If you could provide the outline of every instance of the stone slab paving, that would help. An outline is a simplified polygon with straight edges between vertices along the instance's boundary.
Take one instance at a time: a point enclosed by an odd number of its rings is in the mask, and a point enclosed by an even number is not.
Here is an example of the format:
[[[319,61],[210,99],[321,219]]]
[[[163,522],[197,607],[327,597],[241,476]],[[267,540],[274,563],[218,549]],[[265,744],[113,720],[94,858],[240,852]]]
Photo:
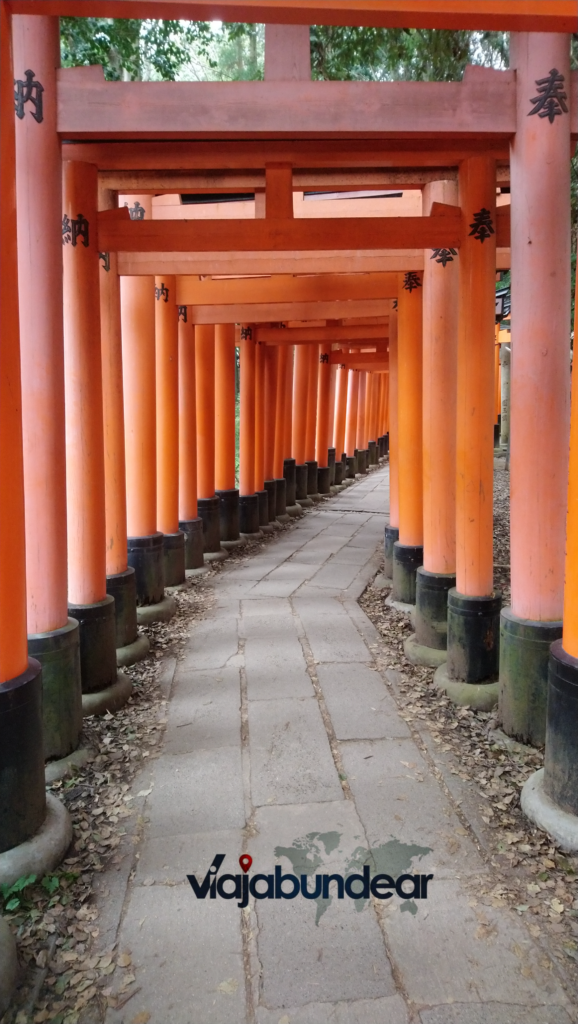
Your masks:
[[[463,812],[419,751],[371,654],[377,633],[356,602],[376,570],[388,508],[388,471],[381,468],[310,512],[244,564],[227,567],[214,579],[215,602],[206,620],[196,625],[172,679],[163,752],[135,789],[135,803],[144,799],[139,842],[122,886],[110,879],[107,891],[114,893],[118,947],[131,952],[139,990],[122,1010],[107,1010],[106,1024],[296,1024],[568,1024],[575,1019],[556,970],[512,911],[479,905],[475,892],[490,880],[490,869],[462,824]],[[336,880],[325,894],[316,888],[318,875],[362,873],[364,863],[377,872],[432,874],[426,900],[340,898]],[[225,856],[220,873],[240,874],[237,858],[247,852],[253,859],[251,875],[262,874],[259,897],[240,909],[237,898],[196,899],[186,875],[202,880],[217,853]],[[268,899],[269,879],[276,869],[283,875],[303,876],[310,898],[289,898],[294,883],[285,880],[285,899]]]

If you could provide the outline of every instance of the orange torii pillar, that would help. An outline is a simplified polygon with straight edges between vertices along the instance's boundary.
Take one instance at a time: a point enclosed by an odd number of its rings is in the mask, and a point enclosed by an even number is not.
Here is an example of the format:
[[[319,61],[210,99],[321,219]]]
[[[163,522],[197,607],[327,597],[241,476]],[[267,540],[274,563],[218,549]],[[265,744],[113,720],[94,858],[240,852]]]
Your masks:
[[[42,707],[45,758],[62,758],[77,747],[82,727],[82,718],[78,621],[68,617],[67,590],[67,541],[62,290],[62,245],[60,240],[62,212],[62,171],[61,146],[56,129],[56,69],[60,63],[58,18],[17,16],[13,20],[13,39],[17,97],[26,95],[26,69],[34,69],[29,100],[17,106],[17,117],[10,115],[16,127],[18,247],[18,282],[20,321],[20,350],[22,381],[22,419],[25,493],[27,622],[29,654],[42,664]],[[42,187],[39,187],[39,168],[42,168]]]
[[[389,451],[389,425],[388,421],[389,407],[389,372],[379,374],[380,383],[379,387],[378,444],[379,458],[385,458]]]
[[[389,524],[385,527],[384,550],[384,572],[387,577],[393,578],[393,558],[394,544],[399,540],[399,450],[398,439],[399,435],[398,426],[398,311],[397,306],[390,312],[389,329],[389,370],[387,386],[388,390],[388,429],[389,477]]]
[[[378,376],[370,370],[367,374],[367,436],[368,440],[367,447],[368,451],[367,462],[368,467],[376,465],[378,461],[377,440],[377,431],[376,427],[377,417],[377,394]]]
[[[178,310],[175,303],[176,279],[173,275],[163,278],[155,276],[155,335],[156,375],[156,460],[157,482],[157,528],[163,535],[164,569],[165,586],[179,586],[185,579],[185,535],[179,528],[178,494],[179,468],[178,357]]]
[[[306,443],[309,371],[310,361],[309,349],[316,346],[301,344],[295,346],[295,355],[293,389],[293,401],[292,440],[291,451],[296,463],[295,469],[296,477],[296,502],[303,507],[310,507],[313,503],[307,492],[307,479],[308,471],[306,463]]]
[[[267,346],[263,343],[257,342],[255,350],[255,492],[258,498],[259,516],[259,529],[265,533],[272,533],[274,528],[269,522],[269,494],[264,485],[265,477],[265,362]]]
[[[399,274],[398,307],[398,380],[399,538],[393,545],[393,581],[392,596],[394,600],[408,604],[415,604],[416,572],[423,562],[422,391],[422,366],[423,274],[414,272]]]
[[[360,371],[348,369],[348,378],[346,416],[345,447],[346,457],[346,475],[348,479],[354,480],[358,470],[356,442],[357,438],[357,426]]]
[[[366,371],[359,371],[358,405],[356,445],[357,449],[358,472],[363,475],[367,474],[368,468],[368,446],[367,423],[367,401],[368,375]]]
[[[336,455],[335,472],[335,486],[344,487],[346,479],[346,467],[345,438],[347,403],[348,371],[345,365],[341,363],[336,365],[336,382],[333,441]]]
[[[423,565],[417,569],[415,634],[405,642],[404,648],[410,661],[437,666],[445,661],[447,644],[447,603],[449,590],[456,586],[456,427],[459,273],[459,258],[456,250],[444,248],[424,251],[423,305]],[[444,180],[427,184],[423,192],[423,214],[429,215],[432,203],[436,201],[449,205],[458,205],[457,181]]]
[[[104,451],[98,241],[96,232],[98,173],[94,164],[66,161],[63,165],[63,286],[68,551],[68,587],[70,611],[79,622],[83,714],[93,714],[116,708],[126,701],[132,690],[132,683],[128,676],[117,675],[115,605],[114,598],[106,592],[106,541]]]
[[[263,434],[264,442],[263,446],[264,456],[264,487],[268,495],[268,523],[276,527],[277,490],[275,476],[275,434],[277,399],[277,380],[278,346],[266,346],[264,352],[263,382],[264,400],[264,421]]]
[[[215,492],[215,325],[203,325],[195,326],[195,375],[197,434],[197,467],[198,513],[203,522],[204,558],[206,562],[222,560],[227,556],[227,552],[221,548],[220,537],[220,501]]]
[[[255,414],[256,404],[255,379],[256,345],[254,324],[242,324],[240,328],[240,396],[239,453],[239,525],[240,535],[246,539],[259,539],[262,535],[259,526],[259,501],[255,486]]]
[[[203,572],[204,565],[203,550],[203,530],[202,519],[198,516],[197,495],[196,389],[195,380],[195,331],[190,308],[182,304],[178,309],[178,362],[179,370],[178,393],[178,415],[179,419],[178,508],[179,528],[185,535],[185,572],[195,575]]]
[[[318,343],[307,346],[309,362],[309,374],[307,386],[306,422],[305,439],[305,464],[307,468],[307,494],[314,502],[320,500],[318,485],[318,463],[315,457],[316,430],[318,415],[317,403],[318,399],[319,359],[320,347]]]
[[[11,17],[4,3],[0,8],[0,116],[2,120],[2,144],[0,154],[3,199],[0,210],[3,264],[0,280],[0,467],[2,491],[0,506],[0,777],[2,781],[2,799],[0,803],[0,853],[16,848],[31,838],[48,821],[45,785],[42,728],[42,670],[39,661],[27,655],[25,522],[18,295],[18,263],[16,209],[16,166],[14,124],[14,72],[12,64]],[[5,879],[10,885],[29,870],[16,859],[13,876]],[[25,89],[25,68],[18,68],[15,75]],[[62,806],[50,794],[47,801],[63,811]],[[63,851],[59,851],[46,870],[52,870]],[[67,845],[71,837],[71,828],[67,818]],[[32,105],[24,116],[31,116]]]
[[[276,385],[274,448],[273,469],[276,488],[276,518],[279,523],[286,523],[290,521],[290,517],[287,511],[287,502],[286,498],[287,486],[284,471],[286,424],[285,404],[286,398],[286,383],[289,349],[288,345],[278,345]]]
[[[331,478],[329,463],[329,427],[331,368],[330,361],[331,343],[320,344],[318,359],[319,364],[318,373],[317,413],[316,434],[316,458],[318,465],[318,493],[322,495],[330,494]],[[333,458],[335,453],[333,448]]]
[[[236,361],[235,324],[228,324],[215,325],[215,480],[216,494],[220,501],[219,509],[221,545],[225,550],[237,547],[244,543],[239,532],[239,491],[236,487],[236,452],[235,429],[236,395]]]
[[[329,401],[328,404],[328,453],[329,477],[330,488],[335,487],[335,474],[336,452],[334,442],[334,421],[335,401],[337,366],[335,363],[330,363]],[[333,346],[329,345],[329,357]],[[331,325],[331,321],[327,321]]]
[[[570,144],[570,98],[561,102],[561,93],[570,93],[569,36],[556,34],[512,33],[512,62],[517,78],[517,131],[511,145],[512,199],[512,298],[510,411],[511,535],[511,607],[502,610],[500,640],[500,715],[505,731],[527,743],[546,744],[547,793],[560,805],[564,804],[560,782],[554,778],[552,757],[568,757],[561,752],[577,725],[576,712],[561,694],[574,688],[576,645],[572,637],[571,599],[575,591],[575,523],[569,510],[565,561],[563,540],[566,519],[567,453],[569,426],[570,355],[569,348],[570,298],[570,216],[568,148]],[[502,395],[505,388],[506,366],[502,362]],[[548,701],[548,730],[546,734],[546,692]],[[552,104],[545,96],[552,89]]]
[[[300,516],[304,513],[301,506],[296,500],[296,460],[292,457],[293,405],[293,386],[296,345],[289,345],[287,363],[285,372],[284,393],[284,407],[283,474],[285,481],[285,489],[286,511],[289,516],[294,517]]]
[[[100,252],[99,257],[102,381],[103,399],[106,546],[107,593],[115,600],[117,665],[128,666],[146,656],[150,646],[148,638],[137,630],[137,606],[136,575],[133,567],[128,565],[127,535],[126,476],[124,421],[120,279],[117,270],[117,253]],[[116,208],[116,195],[106,190],[100,197],[103,208]]]
[[[157,531],[156,394],[155,319],[155,285],[153,276],[122,276],[121,281],[121,317],[125,443],[128,564],[135,569],[137,596],[137,621],[145,622],[163,618],[174,610],[174,600],[164,596],[164,558],[162,533]],[[151,195],[119,196],[119,206],[128,208],[133,220],[150,219],[152,211]]]
[[[460,252],[457,387],[456,494],[456,587],[448,592],[448,661],[436,671],[436,680],[454,701],[489,708],[497,701],[500,596],[493,588],[493,445],[494,399],[495,285],[495,160],[487,156],[477,156],[462,161],[459,172],[459,188],[463,222],[463,237]]]

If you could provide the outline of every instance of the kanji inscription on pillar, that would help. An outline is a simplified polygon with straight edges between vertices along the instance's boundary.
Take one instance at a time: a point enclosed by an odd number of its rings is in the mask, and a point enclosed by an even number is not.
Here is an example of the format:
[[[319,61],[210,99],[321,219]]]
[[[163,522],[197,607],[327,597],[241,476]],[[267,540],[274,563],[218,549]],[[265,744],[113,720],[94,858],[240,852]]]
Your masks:
[[[62,244],[71,244],[75,248],[80,237],[82,243],[85,247],[89,247],[89,222],[80,212],[76,218],[70,218],[65,214],[62,219]]]
[[[99,260],[101,260],[103,264],[103,268],[106,272],[110,271],[110,252],[99,252]]]
[[[128,202],[123,205],[128,208],[131,220],[143,220],[145,217],[145,210],[139,202],[135,200],[135,203],[133,207],[128,206]]]
[[[450,248],[439,248],[432,250],[432,255],[429,259],[435,260],[436,263],[440,264],[445,268],[448,262],[453,262],[453,257],[457,255],[457,250]]]
[[[531,99],[530,103],[534,104],[534,108],[528,112],[528,116],[537,114],[541,118],[547,118],[552,124],[556,117],[568,112],[567,101],[567,94],[564,90],[564,75],[554,68],[550,70],[548,76],[536,81],[538,95]]]
[[[319,362],[323,364],[328,363],[329,361],[329,355],[326,353],[321,353],[319,357]]]
[[[164,301],[168,303],[169,295],[169,290],[167,286],[162,282],[160,287],[155,286],[155,297],[157,301],[161,300],[164,296]]]
[[[187,323],[187,309],[186,305],[178,305],[178,320]]]
[[[483,208],[473,215],[473,222],[469,225],[471,229],[469,234],[483,243],[488,238],[495,233],[490,211],[485,208]]]
[[[419,275],[415,272],[407,272],[404,277],[404,281],[403,286],[404,290],[408,290],[410,293],[414,290],[421,287],[421,281]]]
[[[240,336],[241,340],[253,340],[253,330],[251,326],[247,326],[245,327],[241,327]]]
[[[34,71],[26,70],[24,80],[14,80],[14,89],[15,111],[16,115],[19,119],[23,119],[26,112],[24,108],[27,103],[31,104],[33,108],[30,112],[35,120],[40,124],[43,120],[43,103],[42,96],[44,89],[41,83],[34,78]]]

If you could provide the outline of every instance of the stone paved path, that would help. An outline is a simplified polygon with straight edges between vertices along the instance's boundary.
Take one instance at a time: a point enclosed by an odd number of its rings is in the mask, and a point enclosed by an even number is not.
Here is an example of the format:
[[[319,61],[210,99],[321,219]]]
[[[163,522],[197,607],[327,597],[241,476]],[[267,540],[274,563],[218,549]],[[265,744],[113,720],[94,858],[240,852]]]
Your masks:
[[[422,1024],[569,1024],[568,1003],[553,966],[510,910],[477,905],[474,892],[489,873],[442,786],[432,777],[397,708],[385,679],[375,669],[370,646],[377,636],[356,601],[375,572],[389,494],[387,470],[379,470],[308,515],[245,564],[215,578],[216,610],[194,630],[172,682],[163,754],[139,783],[145,821],[133,878],[106,877],[111,920],[120,918],[119,949],[131,950],[139,991],[122,1010],[108,1010],[107,1024],[147,1020],[152,1024]],[[234,900],[196,900],[185,876],[193,872],[203,878],[216,853],[227,855],[220,872],[239,873],[238,856],[247,851],[253,858],[252,872],[272,873],[277,863],[287,872],[315,874],[357,870],[370,849],[377,869],[396,875],[405,871],[434,874],[426,902],[329,900],[260,900],[242,912]]]

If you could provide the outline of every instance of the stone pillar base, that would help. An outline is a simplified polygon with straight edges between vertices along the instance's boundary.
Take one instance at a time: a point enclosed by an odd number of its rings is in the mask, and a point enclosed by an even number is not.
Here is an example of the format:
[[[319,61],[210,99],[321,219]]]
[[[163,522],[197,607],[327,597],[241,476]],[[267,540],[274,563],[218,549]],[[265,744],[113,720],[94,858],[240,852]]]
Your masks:
[[[259,496],[255,493],[247,495],[241,495],[239,499],[239,527],[240,535],[246,537],[252,537],[260,533],[259,524]]]
[[[190,520],[179,521],[179,529],[185,534],[185,571],[202,568],[204,564],[203,557],[203,524],[200,516]]]
[[[220,499],[216,496],[205,498],[199,498],[197,503],[199,516],[201,518],[203,526],[203,554],[219,552],[221,550],[220,545]]]
[[[393,579],[393,552],[394,544],[399,540],[399,528],[387,525],[385,528],[384,547],[384,574],[388,579]]]
[[[498,699],[498,685],[496,681],[488,681],[484,683],[468,683],[450,678],[448,674],[448,666],[446,661],[435,672],[433,681],[435,686],[446,693],[454,704],[461,706],[468,706],[483,711],[489,711],[496,706]]]
[[[357,453],[357,472],[361,475],[366,475],[368,470],[368,464],[367,460],[368,452],[366,449],[360,449]]]
[[[285,493],[286,506],[294,506],[296,499],[296,460],[291,458],[284,460],[283,469],[283,474],[286,484],[286,495]]]
[[[393,549],[392,580],[393,584],[391,596],[393,600],[407,604],[414,605],[416,601],[416,572],[423,562],[423,546],[403,545],[398,541],[394,542]]]
[[[4,919],[0,916],[0,1018],[4,1014],[8,1007],[17,984],[18,978],[20,972],[17,955],[16,942],[10,927]]]
[[[334,475],[333,486],[341,486],[343,483],[343,464],[341,460],[335,463],[334,468]]]
[[[137,608],[137,621],[139,625],[145,625],[160,621],[169,621],[174,615],[176,611],[176,604],[175,599],[171,596],[165,596],[160,602],[153,604]]]
[[[215,492],[219,500],[219,514],[220,536],[221,543],[239,541],[240,537],[239,516],[239,493],[238,489],[229,489],[225,490],[219,490]]]
[[[114,598],[115,604],[116,648],[122,648],[133,643],[137,636],[137,628],[136,609],[137,601],[135,569],[130,565],[125,571],[107,576],[106,588],[108,594]]]
[[[368,446],[369,461],[369,465],[373,466],[377,466],[379,457],[378,452],[377,441],[369,441]]]
[[[276,520],[283,525],[290,521],[290,517],[287,513],[286,504],[286,482],[284,477],[275,479],[276,489],[276,505],[275,510]]]
[[[574,852],[578,850],[578,816],[565,810],[552,800],[545,791],[545,769],[541,768],[528,778],[522,789],[520,799],[521,807],[523,812],[529,820],[545,831],[567,852]]]
[[[127,538],[128,566],[135,570],[135,577],[137,601],[137,606],[157,603],[162,600],[164,589],[164,569],[163,536],[159,531],[154,534]]]
[[[311,497],[315,500],[314,496],[318,494],[318,483],[317,479],[318,471],[318,464],[316,460],[310,460],[305,462],[305,466],[307,467],[307,496]]]
[[[44,759],[64,757],[77,748],[82,730],[82,703],[79,626],[76,619],[68,618],[66,625],[56,630],[28,636],[28,654],[42,665],[42,707]]]
[[[137,639],[130,644],[116,649],[117,667],[127,667],[138,662],[147,656],[150,648],[150,642],[147,636],[137,633]]]
[[[325,496],[331,494],[330,483],[330,467],[319,467],[317,473],[317,491],[321,496]]]
[[[300,517],[304,514],[303,509],[300,503],[296,503],[293,505],[287,506],[286,509],[288,516],[292,518]]]
[[[329,470],[329,481],[330,487],[335,484],[335,476],[336,454],[336,448],[328,448],[328,461],[327,459]]]
[[[351,456],[346,456],[346,478],[354,481],[357,471],[357,459],[355,455]]]
[[[549,663],[547,715],[545,744],[544,777],[544,793],[561,809],[573,815],[578,815],[578,659],[571,656],[563,649],[562,640],[558,639],[551,646]]]
[[[472,597],[461,594],[453,587],[448,593],[448,622],[447,661],[448,677],[452,680],[470,684],[482,684],[497,680],[499,661],[499,630],[501,594],[497,593],[483,597]]]
[[[268,496],[268,520],[270,524],[275,522],[276,519],[277,491],[276,479],[264,480],[264,487]]]
[[[164,579],[165,587],[177,586],[181,584],[185,581],[185,546],[186,540],[184,532],[179,530],[176,534],[163,534],[164,566]]]
[[[2,857],[9,851],[25,843],[40,830],[46,816],[42,711],[42,669],[38,660],[29,657],[26,670],[20,675],[0,685],[0,882],[6,881],[2,876]],[[13,882],[20,876],[21,872],[14,875]]]
[[[416,578],[416,613],[415,617],[416,639],[419,644],[425,647],[445,652],[447,648],[447,611],[448,593],[450,589],[455,588],[456,582],[456,574],[446,574],[429,572],[421,566],[417,569]]]
[[[131,678],[120,670],[113,684],[98,692],[83,694],[82,701],[83,716],[98,715],[116,711],[125,705],[132,693],[133,687]]]
[[[259,516],[259,528],[261,532],[269,534],[274,532],[272,527],[269,523],[269,494],[267,490],[264,489],[256,492],[258,500]]]
[[[52,793],[48,791],[41,821],[33,834],[19,844],[5,849],[0,855],[0,884],[9,886],[23,876],[33,874],[40,879],[45,875],[53,871],[60,863],[72,841],[72,825],[69,813],[65,807]],[[43,777],[43,796],[44,794],[44,775]]]
[[[116,653],[116,635],[115,602],[113,596],[108,595],[101,601],[85,605],[69,605],[69,614],[78,620],[79,626],[81,681],[83,694],[105,690],[115,682],[117,674]]]
[[[501,610],[500,624],[499,681],[499,713],[504,733],[523,743],[539,746],[544,745],[546,732],[546,711],[548,688],[548,670],[551,644],[562,637],[562,621],[545,622],[521,619],[513,614],[509,607]]]
[[[447,658],[447,653],[445,649],[442,650],[423,645],[419,642],[415,633],[409,636],[404,642],[404,652],[405,656],[410,663],[418,666],[431,667],[436,668],[445,663]]]

